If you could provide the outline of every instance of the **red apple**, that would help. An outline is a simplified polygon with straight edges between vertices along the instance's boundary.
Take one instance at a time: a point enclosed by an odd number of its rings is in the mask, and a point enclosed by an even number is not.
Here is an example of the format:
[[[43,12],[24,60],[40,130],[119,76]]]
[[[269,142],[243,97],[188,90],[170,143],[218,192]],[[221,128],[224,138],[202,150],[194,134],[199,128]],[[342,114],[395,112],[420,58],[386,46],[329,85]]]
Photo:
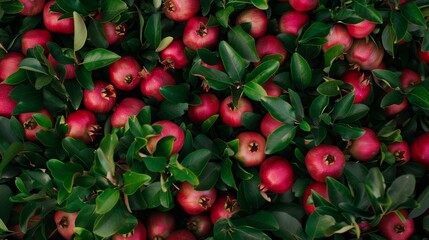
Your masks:
[[[265,150],[266,141],[264,137],[260,134],[256,132],[241,132],[237,137],[239,142],[238,151],[234,156],[242,165],[246,167],[257,166],[261,164],[264,160],[266,155]]]

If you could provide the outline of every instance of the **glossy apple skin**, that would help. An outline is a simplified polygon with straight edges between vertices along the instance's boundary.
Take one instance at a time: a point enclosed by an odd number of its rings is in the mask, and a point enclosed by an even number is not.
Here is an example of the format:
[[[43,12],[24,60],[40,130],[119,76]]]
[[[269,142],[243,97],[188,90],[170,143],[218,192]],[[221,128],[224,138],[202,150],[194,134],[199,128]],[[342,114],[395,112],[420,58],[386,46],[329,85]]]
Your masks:
[[[73,18],[68,18],[58,19],[64,14],[60,13],[51,11],[50,9],[53,4],[55,4],[55,1],[50,1],[45,4],[43,11],[43,21],[45,26],[50,32],[69,35],[74,33],[74,22]]]
[[[191,215],[195,215],[200,214],[209,210],[212,206],[216,200],[217,196],[217,191],[215,188],[211,188],[208,190],[195,190],[191,184],[187,182],[183,182],[181,185],[179,190],[176,196],[176,198],[179,204],[185,212]]]
[[[327,177],[331,177],[336,179],[342,176],[346,161],[345,156],[341,150],[337,146],[331,145],[327,145],[323,144],[312,148],[308,151],[305,157],[305,164],[310,175],[315,181],[321,182],[325,182]]]
[[[385,215],[381,220],[378,225],[379,231],[386,239],[391,240],[407,240],[413,235],[414,231],[414,219],[407,219],[408,213],[408,211],[404,209],[399,209],[400,212],[406,219],[404,223],[395,212],[391,212]]]
[[[236,23],[237,25],[245,23],[251,23],[250,30],[249,34],[254,38],[256,39],[265,35],[267,31],[268,23],[268,19],[264,11],[261,10],[257,8],[250,8],[243,11],[238,15],[236,19]]]
[[[341,24],[334,24],[336,25],[332,26],[329,33],[325,38],[328,41],[322,46],[322,50],[325,52],[332,47],[339,44],[344,46],[344,50],[342,51],[346,52],[349,50],[352,45],[354,39],[353,38],[348,32],[345,26]]]
[[[291,189],[295,181],[295,175],[292,166],[286,158],[279,156],[271,156],[263,161],[261,165],[259,170],[259,174],[261,181],[259,188],[263,191],[268,190],[275,193],[279,194],[283,194]]]
[[[74,79],[75,79],[76,75],[75,72],[77,67],[73,64],[65,64],[66,73],[65,74],[65,79],[69,80]],[[48,60],[52,66],[53,67],[56,69],[58,68],[58,65],[61,64],[57,61],[55,59],[50,53],[48,56]]]
[[[138,73],[141,71],[141,67],[138,61],[134,57],[130,56],[122,56],[120,59],[110,65],[108,70],[110,82],[114,85],[116,89],[123,91],[130,91],[134,89],[139,85],[141,81],[141,77]]]
[[[260,130],[263,136],[266,138],[274,131],[281,126],[284,125],[283,123],[273,118],[270,113],[266,113],[260,123]]]
[[[146,228],[147,230],[147,236],[149,240],[158,239],[165,239],[173,232],[176,227],[176,221],[174,215],[170,212],[162,212],[154,210],[153,212],[152,210],[147,218]]]
[[[318,192],[317,193],[327,200],[329,200],[326,183],[322,182],[311,182],[306,188],[303,195],[303,207],[306,213],[309,215],[314,212],[315,208],[314,204],[312,202],[310,205],[309,200],[310,195],[311,197],[312,191]]]
[[[310,17],[307,13],[303,12],[300,12],[292,10],[283,14],[279,20],[280,30],[283,33],[291,34],[297,36],[304,25],[305,25],[310,22]]]
[[[164,96],[161,94],[160,89],[161,87],[169,85],[175,85],[176,81],[170,73],[160,67],[156,67],[150,72],[144,69],[141,73],[142,79],[140,85],[140,89],[142,94],[147,97],[151,97],[160,102],[164,101]]]
[[[24,58],[24,57],[21,53],[17,52],[9,52],[7,55],[0,59],[0,82],[4,81],[5,79],[18,70],[19,65]]]
[[[421,135],[414,139],[411,146],[411,160],[424,166],[429,169],[429,133],[425,133]]]
[[[205,238],[209,237],[212,233],[213,227],[213,223],[212,223],[209,215],[205,213],[201,213],[203,214],[191,215],[189,218],[186,225],[187,229],[191,231],[196,237],[201,238]]]
[[[297,11],[301,12],[305,12],[310,11],[318,7],[319,3],[319,0],[289,0],[291,7]]]
[[[414,86],[419,84],[422,80],[421,81],[421,76],[416,72],[410,69],[402,69],[400,79],[402,89],[406,89],[406,88]]]
[[[417,52],[418,54],[419,59],[426,63],[429,63],[429,51],[423,51],[420,45],[419,48]]]
[[[186,21],[193,17],[194,16],[199,12],[200,8],[200,1],[198,0],[189,0],[185,1],[181,0],[166,0],[168,1],[164,1],[164,12],[167,18],[171,19],[172,20],[181,22]]]
[[[405,141],[401,141],[403,142],[396,142],[388,144],[386,146],[389,152],[391,152],[395,157],[397,161],[401,162],[401,164],[406,164],[411,158],[410,148],[407,142]]]
[[[222,122],[232,127],[239,127],[243,125],[242,121],[241,120],[242,115],[246,112],[254,112],[253,107],[251,102],[248,98],[241,97],[238,103],[237,107],[234,107],[232,103],[232,96],[228,96],[222,100],[219,111]]]
[[[195,51],[200,48],[212,48],[218,43],[219,29],[218,27],[206,27],[207,21],[208,23],[208,18],[199,16],[195,16],[188,20],[185,26],[183,33],[183,42],[186,47]]]
[[[104,34],[109,45],[113,45],[118,44],[124,39],[128,29],[127,24],[123,23],[116,24],[112,22],[104,22],[106,23],[102,23],[103,31]]]
[[[17,0],[23,4],[24,8],[19,14],[26,16],[35,16],[41,13],[45,4],[45,0]]]
[[[373,159],[380,151],[381,144],[380,143],[377,136],[373,130],[369,128],[364,127],[365,133],[360,137],[356,139],[351,141],[351,144],[349,148],[350,153],[353,158],[359,161],[369,161]]]
[[[283,46],[279,39],[276,36],[272,35],[266,35],[256,40],[256,50],[260,59],[262,59],[266,56],[268,55],[277,54],[281,56],[280,63],[281,66],[284,63],[286,58],[288,54],[286,50]],[[256,62],[255,64],[256,66],[260,64],[260,62]]]
[[[33,48],[37,45],[39,45],[43,47],[45,55],[48,55],[49,51],[46,44],[52,41],[52,36],[50,32],[44,29],[32,29],[23,34],[21,41],[21,49],[23,54],[26,55],[28,49]]]
[[[364,39],[355,39],[351,47],[345,56],[347,60],[350,64],[354,64],[356,68],[363,70],[369,70],[378,69],[382,63],[384,55],[384,48],[376,45],[372,40],[367,41]]]
[[[181,39],[175,39],[172,43],[160,53],[161,62],[164,66],[165,69],[171,68],[174,69],[181,69],[187,66],[188,64],[188,60],[185,52],[185,48],[183,44]]]
[[[362,103],[367,99],[371,92],[371,86],[369,77],[367,76],[362,72],[353,70],[349,70],[344,73],[341,78],[342,78],[343,82],[349,84],[353,87],[354,101],[355,104]]]
[[[364,20],[360,22],[355,24],[346,24],[347,31],[348,31],[351,36],[358,39],[360,38],[364,38],[370,35],[373,30],[375,29],[376,25],[376,23],[366,20]]]
[[[235,196],[231,194],[226,194],[228,195],[223,195],[216,198],[216,200],[213,205],[210,209],[210,218],[213,224],[215,224],[218,220],[222,218],[225,219],[229,219],[232,215],[240,210],[236,196]]]
[[[122,100],[114,110],[111,117],[111,124],[113,128],[121,127],[125,126],[130,116],[135,115],[137,115],[140,111],[146,104],[141,100],[133,97],[127,97]]]
[[[154,125],[160,126],[163,128],[160,134],[157,135],[149,138],[146,146],[149,152],[152,153],[156,150],[156,146],[159,140],[164,137],[171,136],[175,137],[171,154],[178,153],[182,148],[184,144],[185,136],[185,134],[183,130],[178,125],[173,122],[169,120],[161,120],[151,124]]]
[[[3,116],[7,118],[10,118],[12,115],[13,110],[17,104],[9,95],[10,93],[14,88],[14,86],[0,83],[0,116]]]
[[[261,164],[265,159],[266,156],[265,151],[266,140],[262,135],[257,132],[243,132],[236,136],[239,142],[238,151],[235,155],[235,157],[242,165],[246,167],[257,166]]]
[[[67,116],[65,120],[69,128],[69,132],[65,136],[80,140],[86,144],[93,142],[97,133],[100,128],[96,117],[94,113],[88,110],[84,109],[78,109]]]
[[[110,112],[113,108],[116,102],[117,96],[116,90],[113,85],[101,80],[96,80],[94,83],[94,89],[91,90],[85,89],[83,93],[83,100],[82,102],[85,108],[95,113],[105,113]]]
[[[202,123],[210,117],[216,114],[218,114],[220,105],[219,100],[216,95],[215,95],[211,93],[203,93],[199,95],[201,102],[199,105],[190,105],[188,109],[188,115],[192,123],[198,124],[198,125]]]
[[[142,221],[138,220],[138,222],[136,226],[131,233],[125,234],[117,234],[113,235],[112,239],[115,240],[146,240],[147,238],[147,231],[145,226]]]

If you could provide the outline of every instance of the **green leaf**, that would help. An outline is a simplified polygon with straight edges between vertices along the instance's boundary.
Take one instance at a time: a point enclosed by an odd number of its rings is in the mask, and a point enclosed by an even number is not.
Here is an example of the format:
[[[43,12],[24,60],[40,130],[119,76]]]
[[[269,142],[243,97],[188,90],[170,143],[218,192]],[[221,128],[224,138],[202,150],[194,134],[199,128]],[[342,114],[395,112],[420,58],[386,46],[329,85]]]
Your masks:
[[[400,104],[404,99],[404,97],[400,91],[395,90],[386,94],[382,99],[380,103],[380,107],[383,108],[384,108],[391,105],[396,104]]]
[[[235,82],[240,82],[248,65],[249,65],[249,62],[244,59],[225,41],[221,41],[219,45],[219,52],[224,66],[227,73],[231,79]]]
[[[289,124],[286,124],[278,128],[268,136],[265,149],[265,153],[268,154],[272,154],[277,152],[285,148],[291,143],[294,138],[296,133],[297,127]]]
[[[344,118],[343,117],[341,121],[347,123],[352,123],[357,121],[362,118],[368,113],[370,109],[367,105],[363,104],[353,104],[351,108]]]
[[[188,168],[197,175],[199,176],[204,168],[205,168],[212,156],[211,151],[207,149],[199,149],[189,154],[183,159],[182,164],[184,167]]]
[[[281,98],[265,96],[261,100],[262,105],[266,108],[273,118],[277,119],[279,121],[287,123],[294,123],[296,120],[295,114],[290,104]]]
[[[396,11],[391,11],[390,14],[390,23],[394,30],[395,34],[396,37],[394,42],[395,44],[404,39],[407,33],[408,28],[408,24],[403,24],[407,21],[404,16],[400,13]]]
[[[175,102],[167,101],[162,101],[160,109],[159,107],[158,117],[168,120],[172,120],[176,118],[180,117],[184,115],[186,110],[188,110],[188,104],[186,103]]]
[[[100,237],[107,238],[120,231],[125,227],[129,232],[134,228],[137,223],[137,219],[133,215],[129,213],[124,208],[114,207],[113,209],[105,214],[99,215],[95,221],[92,232]]]
[[[253,214],[248,216],[242,217],[242,218],[235,221],[236,225],[244,225],[257,228],[264,231],[276,231],[280,229],[279,223],[281,223],[275,217],[274,213],[263,210],[260,210]]]
[[[168,37],[163,38],[160,43],[155,50],[155,52],[160,52],[164,50],[166,48],[173,42],[174,38],[170,36],[166,36]]]
[[[344,81],[338,80],[329,80],[320,84],[317,88],[317,92],[322,95],[331,97],[334,96],[338,95],[342,92],[341,91],[340,85],[341,87],[344,83]]]
[[[59,181],[62,182],[62,185],[67,192],[71,193],[74,183],[75,178],[78,174],[82,174],[83,170],[83,168],[80,164],[69,162],[65,163],[60,161],[60,160],[55,159],[51,159],[47,161],[46,165],[51,172],[52,176]]]
[[[1,194],[2,198],[0,198],[0,203],[2,207],[2,211],[0,211],[0,220],[2,220],[6,222],[7,223],[10,217],[10,213],[12,209],[13,205],[13,203],[8,199],[15,193],[13,193],[11,188],[7,185],[5,184],[1,184],[0,187],[0,196]],[[0,232],[2,231],[6,231],[4,230],[7,229],[5,225],[4,227],[4,222],[0,222]]]
[[[7,77],[4,81],[5,84],[12,85],[16,85],[23,82],[27,80],[27,78],[26,71],[23,69],[18,69],[18,70]]]
[[[10,144],[2,154],[2,159],[0,162],[0,175],[2,174],[4,170],[7,166],[15,157],[17,155],[22,151],[24,150],[24,146],[23,143],[19,142],[14,142]]]
[[[389,71],[391,70],[378,69],[374,69],[376,70],[372,70],[372,73],[378,78],[385,82],[388,86],[392,88],[396,88],[400,86],[400,73]]]
[[[313,121],[314,122],[318,123],[321,115],[323,113],[329,102],[329,98],[330,97],[321,95],[317,97],[311,102],[309,110],[309,114],[311,118]]]
[[[249,98],[255,101],[260,101],[262,97],[268,96],[267,95],[267,93],[263,87],[259,84],[255,82],[247,82],[244,86],[243,91],[244,89],[244,94]]]
[[[408,100],[411,104],[421,108],[424,109],[429,109],[429,90],[424,87],[424,86],[419,85],[415,87],[414,87],[406,96]]]
[[[345,118],[344,117],[348,114],[350,110],[353,105],[354,99],[354,94],[350,93],[348,93],[343,97],[334,105],[333,110],[331,115],[333,120]]]
[[[3,2],[0,7],[1,7],[0,9],[4,11],[5,13],[10,14],[17,14],[23,10],[24,8],[23,4],[22,3],[18,1],[19,2],[13,1],[1,1]]]
[[[91,21],[88,26],[88,38],[91,39],[91,43],[93,43],[95,47],[100,48],[107,48],[109,45],[103,30],[103,24],[99,21],[94,19],[94,20]]]
[[[248,61],[253,62],[257,62],[260,60],[258,55],[256,49],[255,39],[246,32],[244,31],[240,25],[239,25],[232,27],[228,32],[228,42],[235,51],[241,56]]]
[[[237,188],[236,184],[232,170],[232,162],[229,158],[225,158],[222,163],[221,166],[221,178],[224,183],[230,187],[231,187],[237,190]]]
[[[323,215],[319,213],[317,209],[316,210],[316,211],[311,214],[306,222],[305,231],[309,237],[314,238],[320,238],[327,237],[332,234],[331,233],[330,229],[335,226],[336,222],[334,218],[332,216],[328,215]]]
[[[167,158],[163,156],[158,156],[160,157],[154,156],[149,156],[142,158],[142,160],[150,172],[164,172],[167,164]]]
[[[161,39],[161,14],[159,13],[153,13],[148,19],[144,32],[144,36],[145,38],[153,48],[155,48],[159,46]]]
[[[123,174],[124,180],[124,193],[128,195],[132,195],[143,186],[151,181],[151,177],[148,175],[132,171],[128,171]]]
[[[290,97],[291,105],[292,105],[294,110],[297,117],[297,120],[300,121],[304,118],[305,113],[304,112],[304,107],[301,100],[300,96],[294,90],[290,89],[288,89],[288,92]]]
[[[271,78],[276,73],[280,66],[280,65],[279,61],[275,60],[267,60],[258,65],[258,66],[249,73],[246,76],[246,82],[250,82],[251,81],[259,84],[263,84]]]
[[[330,25],[322,22],[313,22],[306,30],[303,34],[300,40],[301,45],[302,44],[305,44],[310,42],[314,40],[314,39],[323,38],[328,35],[331,27]],[[321,46],[324,42],[320,44]]]
[[[97,196],[96,201],[96,207],[95,212],[98,214],[105,214],[113,209],[117,203],[120,197],[120,193],[118,189],[108,188],[103,190],[101,194]]]
[[[39,73],[46,75],[48,74],[46,71],[46,70],[36,58],[32,58],[28,57],[26,58],[25,58],[20,62],[19,67],[21,69],[34,72]]]
[[[218,10],[215,15],[216,15],[216,17],[221,26],[225,27],[226,29],[228,26],[229,18],[232,13],[233,13],[235,9],[231,6],[227,6],[226,8]]]
[[[76,52],[79,51],[85,44],[87,37],[87,31],[86,26],[84,20],[80,14],[74,11],[73,13],[74,27],[74,44],[73,44],[75,53]]]
[[[251,0],[252,4],[256,7],[262,10],[267,10],[268,8],[268,0]]]
[[[217,182],[219,178],[221,169],[221,165],[213,162],[208,162],[206,166],[198,176],[198,177],[200,184],[194,189],[199,190],[207,190],[213,187]]]
[[[415,176],[410,174],[404,174],[406,175],[402,175],[395,179],[387,190],[387,196],[389,196],[391,200],[391,203],[389,209],[395,209],[401,204],[407,201],[412,195],[414,193],[416,182]]]
[[[429,186],[427,186],[420,194],[417,200],[418,206],[418,207],[413,209],[408,216],[408,218],[415,218],[420,216],[426,212],[429,207]]]
[[[425,19],[421,11],[415,2],[412,1],[404,4],[401,4],[401,12],[404,17],[410,22],[423,27],[426,28],[427,28]]]
[[[284,211],[274,211],[272,213],[276,220],[279,226],[279,230],[273,232],[276,236],[282,237],[286,239],[306,239],[306,236],[301,224],[299,220]]]
[[[329,73],[332,65],[333,63],[336,59],[344,54],[344,45],[340,44],[336,44],[328,49],[324,54],[324,61],[325,63],[324,68],[324,72]]]
[[[375,23],[382,24],[383,22],[382,15],[375,9],[373,5],[369,5],[363,0],[355,0],[357,1],[353,1],[353,8],[358,15],[365,19]]]
[[[114,52],[104,49],[100,48],[96,48],[92,50],[85,54],[83,64],[86,70],[90,71],[98,69],[104,67],[108,66],[121,58],[119,57],[122,57]]]
[[[102,3],[100,4],[101,8],[102,16],[101,21],[104,22],[108,22],[113,20],[119,16],[122,13],[128,9],[127,5],[124,1],[120,0],[102,0]]]
[[[189,169],[185,167],[181,164],[179,163],[177,158],[177,154],[173,155],[170,159],[169,166],[169,171],[171,172],[175,179],[182,182],[186,181],[190,183],[191,185],[196,186],[199,184],[199,180],[196,174],[194,173]]]
[[[354,199],[349,189],[338,181],[331,177],[327,177],[326,180],[327,188],[329,199],[331,203],[337,206],[342,203],[347,203],[352,204]]]
[[[389,24],[385,26],[382,33],[382,43],[385,50],[392,56],[396,55],[395,54],[394,52],[395,48],[395,42],[396,36],[394,30],[391,25],[389,25]]]
[[[376,198],[380,198],[380,197],[384,196],[385,190],[386,185],[385,184],[384,178],[379,168],[374,167],[369,170],[369,171],[366,177],[365,182],[366,189]]]
[[[32,115],[33,119],[35,120],[38,125],[44,128],[48,129],[52,128],[52,122],[50,118],[44,114],[40,113],[36,113]]]
[[[179,103],[186,103],[190,101],[190,87],[188,84],[182,83],[181,84],[173,85],[162,86],[160,89],[161,94],[167,99],[172,102]]]
[[[215,90],[224,90],[228,88],[233,85],[233,81],[225,72],[214,69],[209,68],[202,66],[198,63],[195,63],[192,68],[191,70],[191,74],[202,78],[206,80],[209,86]]]
[[[365,130],[361,128],[357,127],[353,127],[347,124],[340,123],[337,123],[332,127],[332,131],[338,135],[345,141],[353,140],[358,138],[364,134],[365,132]]]
[[[83,88],[87,90],[91,90],[94,89],[94,83],[92,77],[92,72],[88,70],[84,67],[78,67],[76,70],[76,79]]]
[[[299,53],[295,52],[292,56],[291,61],[291,66],[290,64],[291,69],[292,79],[294,83],[297,87],[298,89],[302,90],[306,88],[311,84],[312,80],[312,74],[310,66],[308,63]]]

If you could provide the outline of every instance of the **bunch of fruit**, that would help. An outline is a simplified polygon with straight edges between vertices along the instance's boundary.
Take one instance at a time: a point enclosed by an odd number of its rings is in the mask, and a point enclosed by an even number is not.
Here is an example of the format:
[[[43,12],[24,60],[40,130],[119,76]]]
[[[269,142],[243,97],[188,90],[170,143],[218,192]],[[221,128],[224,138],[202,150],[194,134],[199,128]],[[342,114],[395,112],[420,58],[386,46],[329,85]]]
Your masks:
[[[162,0],[110,0],[88,1],[62,0],[1,0],[0,5],[0,203],[0,238],[35,239],[187,239],[312,239],[332,237],[338,239],[419,239],[429,234],[429,174],[429,80],[429,31],[428,27],[429,3],[424,0]]]

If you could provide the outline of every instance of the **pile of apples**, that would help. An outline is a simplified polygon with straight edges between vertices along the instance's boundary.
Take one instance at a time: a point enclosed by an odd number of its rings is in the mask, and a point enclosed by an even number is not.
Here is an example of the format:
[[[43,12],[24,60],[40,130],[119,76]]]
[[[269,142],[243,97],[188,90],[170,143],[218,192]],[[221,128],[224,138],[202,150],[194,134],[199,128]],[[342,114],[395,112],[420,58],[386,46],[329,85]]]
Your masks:
[[[380,32],[386,24],[363,19],[358,14],[350,21],[332,19],[335,3],[316,0],[205,1],[195,0],[133,1],[109,0],[88,4],[88,13],[67,12],[65,7],[78,9],[86,1],[20,0],[18,4],[4,1],[17,9],[2,16],[0,29],[15,36],[14,40],[0,43],[0,122],[21,125],[0,131],[23,135],[19,151],[8,151],[12,137],[1,142],[0,157],[15,169],[13,176],[1,179],[11,190],[9,216],[0,230],[0,236],[30,239],[35,236],[69,239],[163,239],[167,240],[220,239],[224,236],[245,238],[236,229],[264,239],[292,239],[284,233],[288,223],[277,220],[278,229],[260,229],[246,217],[260,210],[265,214],[273,209],[291,215],[299,226],[297,239],[313,236],[322,237],[305,222],[315,216],[330,216],[326,206],[334,206],[333,182],[351,190],[355,198],[368,196],[353,192],[355,186],[348,186],[347,165],[380,168],[389,184],[401,173],[420,168],[419,180],[424,183],[429,165],[429,148],[427,83],[429,51],[425,51],[428,33],[422,37],[403,34],[392,48],[410,47],[399,56],[387,50],[387,35],[395,32]],[[428,228],[414,230],[426,211],[408,218],[410,212],[419,207],[428,208],[429,204],[416,199],[425,196],[416,190],[399,205],[374,218],[365,214],[344,217],[352,220],[330,235],[343,235],[346,239],[377,236],[397,240],[428,234]],[[100,234],[93,226],[77,223],[85,204],[97,206],[94,215],[112,211],[99,209],[112,199],[134,220],[118,224],[117,231]],[[52,192],[44,194],[53,201],[52,206],[36,207],[38,198],[21,198],[20,182],[30,170],[52,177]],[[80,164],[73,176],[71,188],[79,187],[76,178],[89,175],[93,181],[79,200],[68,202],[60,197],[62,186],[54,168],[60,163],[71,167]],[[170,199],[155,206],[136,207],[134,193],[142,194],[154,182]],[[380,12],[393,15],[401,14],[400,9],[412,8],[422,14],[413,1],[359,1],[367,7],[381,6]],[[301,49],[299,41],[290,43],[308,33],[312,30],[315,48]],[[142,183],[130,194],[125,183],[134,174],[141,174]],[[81,156],[68,156],[69,144],[95,158],[76,162]],[[152,31],[166,30],[151,41],[152,32],[146,29],[155,21],[155,15],[162,18]],[[230,43],[235,36],[240,36],[246,45],[243,50]],[[48,146],[46,132],[52,133],[61,144]],[[32,150],[45,161],[22,160]],[[209,173],[219,175],[213,184],[198,185],[209,177]],[[258,196],[246,196],[245,186],[251,183]],[[164,159],[155,170],[143,162]],[[189,157],[207,159],[203,166],[185,159]],[[251,62],[243,55],[254,49],[256,56]],[[400,129],[406,126],[413,132],[402,138]],[[253,197],[257,207],[241,207]],[[354,114],[359,115],[354,122],[340,122]],[[19,19],[21,26],[13,26],[8,17]],[[410,31],[418,25],[394,22],[405,26]],[[126,9],[110,17],[119,5]],[[408,51],[411,64],[402,61]],[[328,23],[311,29],[317,21]],[[27,29],[24,23],[38,22]],[[101,38],[97,39],[92,31],[99,31]],[[335,116],[343,110],[348,116]],[[395,173],[385,170],[395,166]],[[108,141],[120,143],[105,146]],[[384,189],[376,201],[381,201]],[[55,101],[64,105],[54,106]]]

